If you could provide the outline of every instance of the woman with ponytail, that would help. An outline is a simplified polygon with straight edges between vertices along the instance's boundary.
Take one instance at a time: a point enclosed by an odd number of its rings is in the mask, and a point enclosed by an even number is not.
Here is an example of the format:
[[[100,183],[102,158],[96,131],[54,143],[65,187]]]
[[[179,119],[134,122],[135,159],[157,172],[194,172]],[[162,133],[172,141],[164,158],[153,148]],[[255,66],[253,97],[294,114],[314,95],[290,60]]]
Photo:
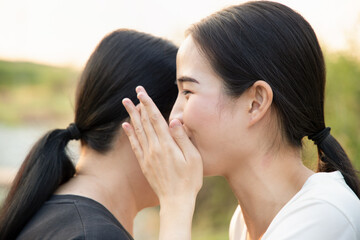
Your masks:
[[[150,94],[158,106],[164,118],[168,117],[177,94],[177,89],[174,83],[176,75],[176,59],[177,47],[168,41],[144,33],[123,29],[112,32],[101,41],[92,54],[86,65],[77,88],[75,107],[75,121],[66,128],[50,131],[41,138],[30,151],[17,174],[2,208],[0,218],[0,240],[26,239],[132,239],[133,220],[138,211],[144,208],[157,205],[158,199],[143,175],[127,138],[121,128],[121,123],[128,119],[128,114],[120,102],[126,95],[136,102],[136,96],[133,90],[139,84],[147,86]],[[67,154],[66,146],[70,140],[81,140],[81,155],[75,168],[72,160]]]
[[[227,179],[239,203],[230,224],[230,240],[256,239],[283,240],[360,240],[360,185],[358,176],[343,148],[331,133],[330,128],[325,124],[324,113],[325,67],[323,55],[316,36],[310,25],[301,15],[282,4],[268,1],[255,1],[230,7],[209,16],[190,28],[186,40],[182,43],[177,56],[177,79],[179,94],[171,114],[169,127],[159,113],[144,88],[137,88],[140,112],[129,99],[124,99],[123,103],[130,115],[133,124],[123,123],[123,128],[128,136],[145,175],[159,198],[161,207],[161,239],[191,239],[191,222],[196,196],[202,184],[202,174],[223,176]],[[306,137],[314,141],[319,153],[318,168],[316,173],[304,166],[301,158],[302,140]]]

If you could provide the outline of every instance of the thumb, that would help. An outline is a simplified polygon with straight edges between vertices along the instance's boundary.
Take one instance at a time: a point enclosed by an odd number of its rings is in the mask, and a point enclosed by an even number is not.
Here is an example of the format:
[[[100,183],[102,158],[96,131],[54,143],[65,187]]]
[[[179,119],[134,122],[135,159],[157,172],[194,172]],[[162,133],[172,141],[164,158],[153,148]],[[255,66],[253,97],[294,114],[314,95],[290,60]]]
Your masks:
[[[189,159],[200,158],[200,155],[198,151],[190,140],[185,131],[184,128],[181,123],[178,119],[174,119],[170,122],[169,126],[170,128],[170,132],[173,138],[183,153],[184,157],[188,162]]]

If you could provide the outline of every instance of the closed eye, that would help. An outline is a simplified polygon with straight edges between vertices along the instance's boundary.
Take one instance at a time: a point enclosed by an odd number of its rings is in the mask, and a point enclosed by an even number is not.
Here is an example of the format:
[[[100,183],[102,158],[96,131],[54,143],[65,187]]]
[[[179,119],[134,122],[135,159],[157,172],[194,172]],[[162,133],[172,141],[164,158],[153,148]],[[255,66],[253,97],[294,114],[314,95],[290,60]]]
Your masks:
[[[183,90],[182,93],[182,94],[186,96],[187,95],[192,93],[192,92],[187,90]]]

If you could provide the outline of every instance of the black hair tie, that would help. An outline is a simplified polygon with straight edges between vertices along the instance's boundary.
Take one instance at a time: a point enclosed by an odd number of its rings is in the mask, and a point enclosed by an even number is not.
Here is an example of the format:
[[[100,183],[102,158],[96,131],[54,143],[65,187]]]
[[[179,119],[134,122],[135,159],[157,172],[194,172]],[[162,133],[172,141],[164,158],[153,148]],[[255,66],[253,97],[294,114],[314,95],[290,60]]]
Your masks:
[[[321,144],[321,141],[322,143],[324,139],[330,135],[330,132],[331,128],[329,127],[327,127],[325,128],[319,132],[315,134],[311,135],[308,136],[309,139],[313,141],[317,145]]]
[[[66,129],[70,136],[70,140],[79,140],[81,137],[81,133],[79,129],[78,128],[75,123],[71,123],[67,128],[68,129]]]

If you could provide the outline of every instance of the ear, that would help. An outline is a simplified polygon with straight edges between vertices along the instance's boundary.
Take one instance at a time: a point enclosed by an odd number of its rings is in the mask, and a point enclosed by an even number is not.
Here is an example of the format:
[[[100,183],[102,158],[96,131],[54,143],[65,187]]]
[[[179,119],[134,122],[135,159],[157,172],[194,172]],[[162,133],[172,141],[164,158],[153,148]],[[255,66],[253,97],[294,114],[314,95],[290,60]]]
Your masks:
[[[254,83],[248,90],[249,107],[248,111],[249,117],[249,126],[251,126],[255,124],[261,120],[263,118],[270,108],[273,100],[273,93],[272,89],[268,83],[262,80],[259,80]]]

